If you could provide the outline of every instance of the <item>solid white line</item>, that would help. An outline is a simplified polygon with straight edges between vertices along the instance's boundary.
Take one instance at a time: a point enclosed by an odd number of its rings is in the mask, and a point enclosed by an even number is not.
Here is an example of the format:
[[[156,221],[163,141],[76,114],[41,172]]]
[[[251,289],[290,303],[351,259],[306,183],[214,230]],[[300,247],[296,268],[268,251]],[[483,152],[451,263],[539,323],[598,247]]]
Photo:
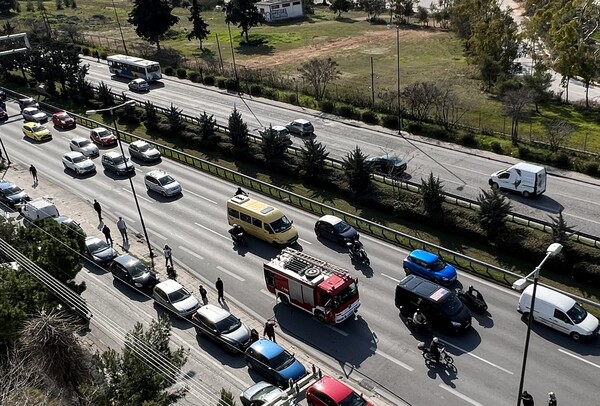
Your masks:
[[[399,360],[374,347],[371,347],[370,350],[380,355],[394,363],[412,372],[415,369],[413,368]]]
[[[137,198],[141,199],[149,203],[153,203],[153,201],[144,197],[139,195],[140,194],[136,194]],[[123,188],[121,189],[133,195],[133,193],[132,191],[125,188]]]
[[[476,401],[461,393],[445,384],[441,383],[440,382],[439,387],[446,390],[451,393],[465,401],[475,406],[483,406],[483,404]]]
[[[185,190],[187,191],[185,192],[193,195],[197,197],[205,200],[216,205],[218,204],[218,203],[212,200],[198,194],[190,191],[189,190]]]
[[[210,232],[227,240],[231,239],[230,238],[230,237],[223,235],[207,227],[195,222],[194,224]]]
[[[587,360],[560,348],[557,350],[576,359],[586,363],[590,365],[600,369],[600,365],[594,363]]]
[[[245,280],[245,279],[224,268],[220,266],[217,266],[217,269],[242,282],[246,281]]]
[[[157,232],[152,230],[153,229],[147,228],[147,231],[155,235],[164,240],[167,240],[167,237],[164,236]]]
[[[440,339],[446,346],[450,346],[455,348],[477,359],[506,373],[510,375],[514,375],[514,373],[504,368],[472,353],[460,347],[446,341]]]
[[[400,280],[393,277],[385,274],[383,272],[381,275],[398,283],[400,282]]]
[[[347,333],[334,326],[327,324],[325,324],[325,326],[337,333],[342,335],[345,337],[346,337],[350,334],[348,333]]]
[[[298,238],[298,240],[299,240],[310,245],[312,245],[312,243],[306,240]]]
[[[135,223],[135,220],[126,216],[123,214],[119,212],[115,212],[115,214],[117,217],[121,217],[125,219],[128,223]]]
[[[179,249],[201,260],[204,260],[204,257],[183,246],[178,246]]]
[[[463,271],[459,271],[458,273],[461,278],[468,278],[476,281],[478,284],[482,284],[488,287],[493,288],[504,293],[510,294],[516,297],[520,297],[520,293],[512,291],[512,290],[486,281],[477,276]]]

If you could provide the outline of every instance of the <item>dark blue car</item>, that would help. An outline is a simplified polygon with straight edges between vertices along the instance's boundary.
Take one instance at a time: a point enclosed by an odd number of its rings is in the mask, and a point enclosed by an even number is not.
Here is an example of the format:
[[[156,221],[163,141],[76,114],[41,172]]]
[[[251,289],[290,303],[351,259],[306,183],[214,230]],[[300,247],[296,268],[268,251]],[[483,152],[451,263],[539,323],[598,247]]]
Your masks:
[[[314,230],[318,238],[325,238],[333,241],[340,245],[345,246],[349,242],[359,239],[359,235],[357,231],[345,221],[333,215],[324,215],[315,224]]]
[[[413,273],[426,279],[428,279],[442,285],[448,285],[454,282],[457,276],[456,269],[451,265],[446,263],[437,255],[424,250],[414,250],[404,259],[403,266],[407,275]]]
[[[295,359],[294,355],[285,350],[276,343],[265,339],[261,339],[252,344],[245,352],[245,358],[248,368],[259,372],[267,377],[274,383],[282,387],[288,387],[290,380],[296,381],[306,375],[306,371],[303,365],[299,361]]]

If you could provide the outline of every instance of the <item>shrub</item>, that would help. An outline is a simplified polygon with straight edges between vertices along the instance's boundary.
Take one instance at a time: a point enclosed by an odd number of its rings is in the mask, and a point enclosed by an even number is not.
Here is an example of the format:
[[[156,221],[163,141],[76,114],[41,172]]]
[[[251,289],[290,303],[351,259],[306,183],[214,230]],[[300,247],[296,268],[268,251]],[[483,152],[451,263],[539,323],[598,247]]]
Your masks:
[[[170,66],[167,66],[163,71],[164,74],[169,76],[173,76],[174,74],[174,68]]]
[[[287,93],[286,96],[286,102],[289,104],[298,104],[298,100],[296,94],[294,93]]]
[[[420,123],[414,122],[410,122],[408,125],[407,129],[410,133],[414,133],[419,134],[423,132],[423,125]]]
[[[277,97],[277,93],[276,89],[270,88],[264,88],[264,97],[272,99],[276,99]]]
[[[239,85],[237,80],[233,78],[227,78],[226,80],[225,78],[224,86],[227,90],[232,91],[236,91],[239,89]]]
[[[252,84],[250,87],[250,94],[254,96],[260,96],[262,93],[263,89],[262,85],[258,84]]]
[[[531,157],[532,155],[532,154],[529,148],[521,146],[519,146],[518,149],[518,153],[519,157],[523,159],[527,159]]]
[[[100,53],[100,57],[101,59],[106,60],[108,57],[108,53],[104,51]]]
[[[500,143],[496,141],[493,141],[491,144],[491,150],[495,153],[501,154],[503,151],[503,149]]]
[[[377,115],[377,114],[370,110],[364,110],[361,115],[362,121],[368,124],[379,124],[379,119]]]
[[[572,269],[571,276],[576,280],[583,283],[589,283],[595,285],[600,284],[600,266],[595,264],[585,262],[581,262],[574,265]]]
[[[383,116],[381,121],[383,126],[390,129],[397,130],[398,128],[398,116],[388,114]]]
[[[320,106],[321,111],[325,113],[333,113],[335,110],[335,104],[333,101],[327,100],[322,100]]]
[[[179,79],[183,79],[187,78],[187,70],[182,68],[178,68],[180,69],[177,69],[177,76]]]
[[[208,86],[214,86],[216,81],[214,76],[210,75],[206,75],[203,79],[203,84],[207,85]]]
[[[478,143],[476,138],[474,134],[470,132],[467,132],[460,135],[458,141],[461,144],[465,146],[476,147]]]
[[[215,80],[217,80],[217,87],[222,89],[226,88],[226,79],[227,78],[219,77]]]
[[[89,48],[85,47],[82,47],[81,52],[84,56],[89,56],[91,52]]]
[[[586,161],[583,166],[583,172],[588,175],[593,176],[598,176],[599,174],[599,166],[597,162],[590,161]]]
[[[338,106],[336,110],[337,110],[337,114],[345,118],[349,118],[352,119],[356,118],[357,112],[356,114],[356,109],[352,106],[343,104],[339,106]]]
[[[559,168],[565,169],[569,169],[571,166],[570,158],[569,155],[564,152],[561,152],[553,154],[550,157],[550,162],[555,166]]]

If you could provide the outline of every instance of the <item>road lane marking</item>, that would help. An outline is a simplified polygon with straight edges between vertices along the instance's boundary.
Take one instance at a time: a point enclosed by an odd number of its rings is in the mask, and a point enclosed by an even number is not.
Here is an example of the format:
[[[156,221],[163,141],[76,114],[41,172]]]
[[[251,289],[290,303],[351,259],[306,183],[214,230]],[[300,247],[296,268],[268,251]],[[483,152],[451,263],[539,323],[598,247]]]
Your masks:
[[[201,260],[204,260],[204,257],[183,246],[178,246],[179,249]]]
[[[600,365],[594,363],[576,355],[569,352],[560,348],[558,350],[566,355],[570,356],[576,359],[586,363],[590,365],[600,369]]]
[[[127,221],[127,222],[131,223],[135,223],[135,220],[126,216],[123,214],[119,212],[115,212],[115,215],[117,215],[117,217],[121,217]]]
[[[298,240],[299,240],[310,245],[312,245],[312,243],[306,240],[298,238]]]
[[[375,347],[370,347],[370,350],[377,354],[402,367],[406,369],[411,372],[415,370],[413,368],[399,360],[378,349]]]
[[[168,240],[166,239],[168,238],[159,233],[149,228],[147,228],[148,231],[153,234],[164,240]]]
[[[214,204],[215,205],[219,204],[218,203],[212,200],[198,194],[190,191],[188,190],[186,190],[186,193],[188,193],[205,200],[209,202]]]
[[[507,293],[512,295],[516,297],[520,297],[521,294],[517,292],[512,291],[512,290],[486,281],[480,278],[466,272],[460,271],[458,272],[459,276],[471,279],[476,281],[478,284],[482,284],[488,287],[493,288],[503,293]]]
[[[475,406],[484,406],[483,404],[476,401],[461,393],[445,384],[441,383],[440,382],[439,387],[449,392],[463,400]]]
[[[493,363],[466,350],[460,347],[441,339],[440,339],[445,345],[453,347],[458,350],[477,359],[506,373],[510,375],[514,375],[514,373]]]
[[[337,333],[344,336],[345,337],[349,336],[349,333],[347,333],[343,331],[338,328],[328,324],[325,324],[325,326]]]
[[[153,203],[153,201],[149,199],[139,195],[140,194],[136,194],[137,198],[141,199],[149,203]],[[131,190],[124,188],[121,189],[133,195],[133,192]]]
[[[398,284],[400,281],[400,280],[386,274],[382,273],[381,275],[384,277],[385,277],[392,280],[393,281],[397,282]]]
[[[210,232],[227,240],[231,239],[230,238],[230,237],[223,235],[211,229],[196,222],[194,224]]]
[[[217,266],[216,268],[221,271],[238,280],[242,282],[245,282],[245,279],[226,269],[220,266]]]

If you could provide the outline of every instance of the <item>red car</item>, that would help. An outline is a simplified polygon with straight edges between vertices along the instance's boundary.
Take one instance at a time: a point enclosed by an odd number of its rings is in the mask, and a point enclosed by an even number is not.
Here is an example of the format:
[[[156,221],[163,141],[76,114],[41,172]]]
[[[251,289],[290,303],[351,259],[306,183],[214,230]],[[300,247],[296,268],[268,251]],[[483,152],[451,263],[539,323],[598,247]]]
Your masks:
[[[101,127],[97,127],[99,128],[92,129],[90,133],[90,139],[96,144],[100,146],[107,146],[116,145],[117,139],[113,133],[108,129]]]
[[[306,399],[309,406],[339,406],[343,405],[360,406],[373,406],[375,405],[363,397],[362,394],[358,394],[352,389],[343,383],[335,379],[328,376],[321,377],[323,378],[308,388],[306,392]]]
[[[65,129],[69,128],[73,128],[77,125],[76,124],[75,120],[65,112],[61,112],[53,113],[52,120],[55,126]]]

